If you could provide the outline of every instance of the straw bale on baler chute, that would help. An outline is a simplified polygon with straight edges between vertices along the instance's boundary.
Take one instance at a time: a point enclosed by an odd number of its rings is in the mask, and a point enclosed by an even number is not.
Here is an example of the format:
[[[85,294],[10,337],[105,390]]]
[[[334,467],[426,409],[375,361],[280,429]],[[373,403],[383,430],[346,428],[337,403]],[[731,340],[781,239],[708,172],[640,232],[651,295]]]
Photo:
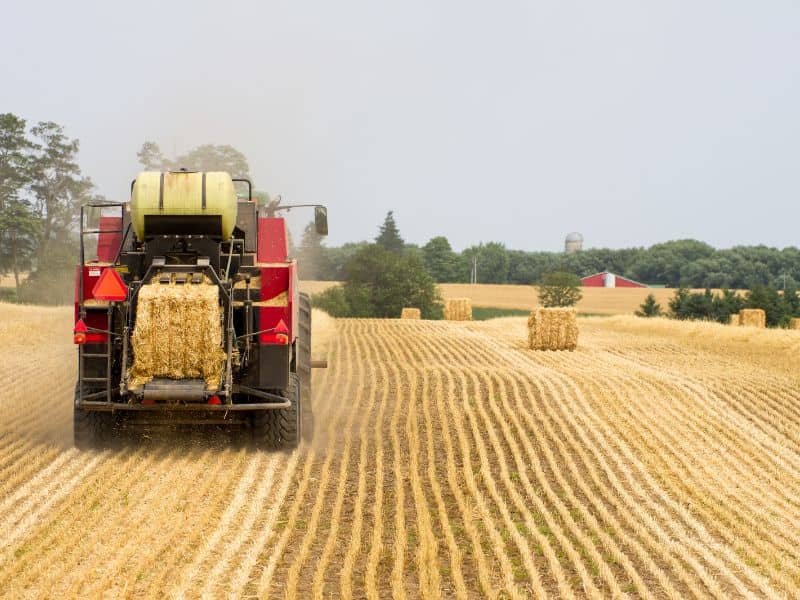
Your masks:
[[[792,318],[790,321],[789,325],[789,329],[796,330],[800,330],[800,318]]]
[[[761,328],[766,328],[766,315],[764,309],[742,309],[739,314],[740,318],[740,325]]]
[[[528,344],[531,349],[538,350],[575,350],[577,346],[578,336],[577,316],[574,308],[537,308],[532,311],[528,321]]]
[[[472,310],[470,298],[449,298],[445,300],[444,309],[444,319],[451,321],[472,321]]]
[[[205,283],[197,284],[154,283],[143,285],[138,295],[137,314],[131,341],[134,361],[130,371],[131,387],[136,388],[148,382],[154,377],[204,379],[209,390],[219,388],[222,365],[225,356],[221,346],[222,338],[221,309],[219,304],[218,287],[206,279]]]
[[[419,308],[403,308],[401,312],[400,318],[407,320],[421,320],[421,312]]]
[[[729,324],[733,326],[740,326],[741,324],[741,318],[739,314],[740,313],[734,313],[730,315]]]

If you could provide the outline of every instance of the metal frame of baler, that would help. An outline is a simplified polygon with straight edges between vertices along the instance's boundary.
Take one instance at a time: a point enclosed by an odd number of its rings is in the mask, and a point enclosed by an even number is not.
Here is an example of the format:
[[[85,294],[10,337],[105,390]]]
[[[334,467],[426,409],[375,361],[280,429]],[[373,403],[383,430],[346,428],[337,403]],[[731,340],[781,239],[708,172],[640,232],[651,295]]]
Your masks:
[[[233,342],[245,338],[249,346],[252,337],[265,333],[274,333],[274,328],[254,332],[250,331],[250,319],[246,319],[247,333],[237,337],[233,328],[233,305],[231,295],[211,265],[209,257],[199,257],[195,265],[167,265],[165,257],[154,257],[141,280],[128,284],[134,290],[123,304],[125,311],[125,324],[122,335],[112,331],[112,316],[118,302],[109,302],[107,312],[107,329],[88,328],[87,332],[107,334],[106,378],[86,378],[83,372],[83,359],[104,356],[84,353],[83,345],[79,346],[78,398],[75,403],[81,408],[104,411],[124,410],[129,411],[202,411],[219,412],[287,409],[291,407],[291,402],[283,396],[233,383],[232,378]],[[130,392],[127,387],[128,379],[127,369],[129,341],[133,318],[133,307],[142,285],[155,275],[156,271],[205,273],[221,291],[224,305],[226,357],[222,390],[204,390],[204,399],[216,395],[225,397],[225,403],[217,405],[202,403],[138,404],[131,403],[131,398],[141,396],[136,392]],[[103,202],[90,202],[81,206],[80,217],[80,265],[82,270],[85,265],[84,239],[86,235],[97,235],[101,233],[118,233],[123,234],[117,254],[111,268],[115,268],[119,263],[123,248],[131,229],[130,222],[124,230],[84,229],[86,208],[119,208],[123,222],[125,203]],[[120,387],[112,387],[112,346],[115,338],[122,338],[122,358]],[[233,404],[234,393],[242,393],[264,399],[269,402]],[[83,272],[79,278],[79,315],[82,320],[86,315]],[[105,382],[106,390],[84,395],[84,383],[90,380],[95,383]],[[231,239],[229,249],[226,276],[229,271],[234,245],[238,243],[243,254],[244,240]],[[130,396],[128,402],[113,402],[112,397],[117,393]],[[249,278],[247,278],[247,309],[251,305]],[[252,197],[252,183],[245,179],[233,179],[247,183]],[[93,400],[106,395],[106,401]]]

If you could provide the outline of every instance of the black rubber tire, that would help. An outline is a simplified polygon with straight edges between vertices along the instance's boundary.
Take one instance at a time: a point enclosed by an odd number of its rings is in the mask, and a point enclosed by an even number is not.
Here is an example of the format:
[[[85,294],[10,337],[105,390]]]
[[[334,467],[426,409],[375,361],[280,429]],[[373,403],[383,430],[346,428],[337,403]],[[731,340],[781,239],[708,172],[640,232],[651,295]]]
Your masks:
[[[110,412],[90,411],[78,408],[77,403],[79,390],[76,384],[75,401],[73,408],[73,438],[74,446],[80,450],[103,449],[109,447],[116,438],[116,419],[114,414]]]
[[[252,417],[252,428],[254,443],[259,447],[270,449],[278,449],[291,450],[298,446],[302,433],[302,407],[300,401],[301,394],[299,376],[295,373],[289,373],[289,386],[283,394],[291,401],[291,407],[286,409],[254,411]]]
[[[312,401],[311,372],[311,360],[312,320],[311,303],[308,295],[301,293],[299,297],[299,313],[297,371],[300,381],[300,394],[302,425],[302,440],[309,442],[313,439],[314,421]]]

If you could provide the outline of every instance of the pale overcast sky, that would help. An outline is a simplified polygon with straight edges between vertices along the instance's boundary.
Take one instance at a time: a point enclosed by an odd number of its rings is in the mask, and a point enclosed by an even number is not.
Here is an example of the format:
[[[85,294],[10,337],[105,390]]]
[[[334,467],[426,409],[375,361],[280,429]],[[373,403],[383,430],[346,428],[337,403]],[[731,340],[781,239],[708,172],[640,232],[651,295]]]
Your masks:
[[[724,248],[738,244],[797,245],[800,215],[800,2],[764,0],[482,2],[429,0],[309,2],[31,1],[2,3],[0,112],[12,111],[31,122],[53,119],[81,140],[81,165],[107,197],[123,200],[138,169],[135,153],[145,139],[157,141],[168,155],[204,143],[232,144],[248,156],[256,185],[294,202],[324,202],[330,207],[331,244],[373,237],[387,210],[393,210],[405,240],[419,244],[444,233],[457,249],[479,241],[501,241],[518,250],[559,250],[568,231],[582,231],[588,246],[626,247],[691,236]]]

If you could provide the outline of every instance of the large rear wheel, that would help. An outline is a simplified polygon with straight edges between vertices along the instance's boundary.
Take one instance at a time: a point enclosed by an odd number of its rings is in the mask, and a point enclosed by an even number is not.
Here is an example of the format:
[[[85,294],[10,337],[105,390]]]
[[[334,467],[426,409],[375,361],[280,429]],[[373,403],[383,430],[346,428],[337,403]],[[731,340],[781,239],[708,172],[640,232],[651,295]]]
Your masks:
[[[290,400],[291,406],[285,409],[253,411],[252,420],[252,429],[254,441],[257,446],[272,449],[292,449],[298,446],[302,432],[302,414],[300,382],[296,373],[289,373],[289,386],[285,392],[286,398]]]

